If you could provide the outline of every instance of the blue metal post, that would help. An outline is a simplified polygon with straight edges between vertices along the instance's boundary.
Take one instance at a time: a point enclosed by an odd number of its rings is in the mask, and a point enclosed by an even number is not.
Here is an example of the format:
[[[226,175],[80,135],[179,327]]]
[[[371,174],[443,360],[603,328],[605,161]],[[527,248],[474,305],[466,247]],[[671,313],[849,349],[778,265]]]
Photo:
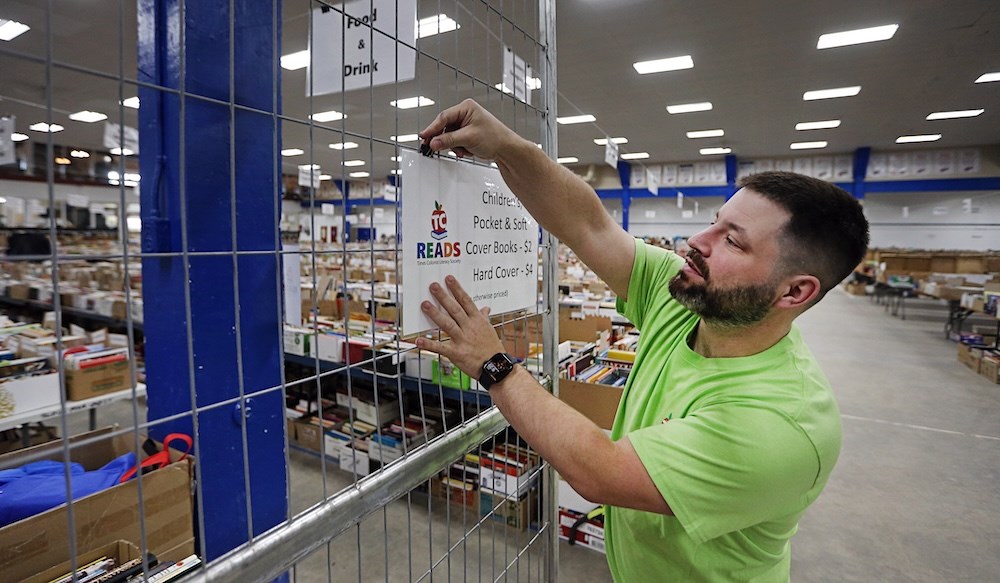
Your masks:
[[[865,180],[871,151],[871,147],[862,147],[855,150],[853,161],[853,179],[851,192],[854,197],[858,199],[864,199],[866,188]]]
[[[272,114],[281,110],[273,53],[280,44],[280,3],[235,0],[231,14],[229,1],[139,0],[139,81],[186,92],[188,97],[147,87],[139,88],[141,199],[144,252],[176,253],[189,252],[226,252],[218,255],[173,256],[142,259],[149,420],[154,420],[192,411],[192,382],[198,409],[240,396],[240,358],[244,394],[281,385],[280,261],[278,227],[277,125]],[[196,415],[203,532],[199,532],[209,561],[247,541],[249,520],[256,535],[284,521],[287,507],[283,398],[280,391],[271,391],[246,404],[247,467],[244,460],[242,417],[238,401],[157,425],[152,432],[157,438],[175,430],[192,434]],[[235,266],[232,252],[265,251],[258,255],[240,255]],[[231,102],[261,111],[235,110],[224,104]],[[235,33],[230,57],[230,22]],[[204,101],[195,96],[209,97],[222,103]],[[230,93],[230,58],[234,90]]]
[[[727,201],[737,190],[736,186],[738,171],[738,164],[737,157],[733,154],[727,154],[725,157],[726,179],[730,194],[725,197]]]
[[[627,162],[619,160],[617,164],[617,168],[621,185],[622,185],[621,200],[623,216],[623,229],[627,232],[629,228],[629,211],[631,200],[631,165]]]

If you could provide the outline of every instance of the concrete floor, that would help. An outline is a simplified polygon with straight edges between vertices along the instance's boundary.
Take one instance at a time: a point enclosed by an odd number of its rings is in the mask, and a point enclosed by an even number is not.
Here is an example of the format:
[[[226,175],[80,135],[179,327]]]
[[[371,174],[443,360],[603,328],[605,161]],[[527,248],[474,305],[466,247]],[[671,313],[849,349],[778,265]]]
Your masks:
[[[843,415],[844,445],[840,460],[824,493],[805,516],[793,541],[792,580],[815,582],[928,581],[1000,581],[1000,389],[956,362],[955,345],[943,338],[944,307],[931,300],[908,301],[906,321],[892,316],[868,300],[836,290],[799,320],[803,334],[832,382]],[[533,532],[522,533],[488,522],[475,529],[476,518],[436,500],[416,493],[390,505],[298,565],[294,581],[492,581],[538,581],[542,579],[541,540],[529,545]],[[296,513],[322,499],[323,481],[318,457],[294,450],[290,455],[293,497],[292,508]],[[611,580],[603,554],[559,543],[561,581],[606,582]],[[347,473],[328,467],[326,492],[336,492],[351,481]],[[131,408],[117,407],[101,412],[101,423],[131,420]],[[85,430],[86,415],[74,414],[73,429]],[[514,564],[504,576],[504,564]],[[517,551],[528,548],[516,561]]]

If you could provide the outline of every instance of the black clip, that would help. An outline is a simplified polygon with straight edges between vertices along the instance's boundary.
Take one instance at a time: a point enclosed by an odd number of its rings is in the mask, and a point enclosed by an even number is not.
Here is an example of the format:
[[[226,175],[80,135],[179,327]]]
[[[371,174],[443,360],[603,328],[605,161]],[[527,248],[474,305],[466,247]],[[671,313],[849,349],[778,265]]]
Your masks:
[[[436,154],[431,148],[428,143],[421,143],[419,150],[420,154],[426,157],[432,157]]]

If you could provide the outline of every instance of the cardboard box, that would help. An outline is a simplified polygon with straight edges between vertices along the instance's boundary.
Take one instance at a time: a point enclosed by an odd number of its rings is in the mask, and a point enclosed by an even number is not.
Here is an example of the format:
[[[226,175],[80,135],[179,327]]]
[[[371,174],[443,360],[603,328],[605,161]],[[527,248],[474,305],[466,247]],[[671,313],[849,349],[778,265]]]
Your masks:
[[[433,380],[433,375],[434,361],[438,360],[436,354],[424,351],[413,351],[406,354],[405,369],[405,375],[409,377],[418,378],[426,380]]]
[[[979,371],[979,374],[994,384],[1000,384],[1000,353],[992,352],[987,354],[981,359]]]
[[[323,429],[318,425],[310,422],[313,417],[294,419],[295,431],[294,443],[304,448],[318,452],[323,451]]]
[[[76,565],[78,569],[85,565],[104,557],[115,559],[117,566],[141,557],[141,550],[134,544],[127,541],[120,540],[113,543],[77,555]],[[23,583],[48,583],[69,574],[74,565],[68,560],[25,580]]]
[[[34,410],[60,404],[60,386],[58,372],[57,373],[16,378],[0,382],[0,418],[7,417]]]
[[[142,480],[146,539],[150,551],[163,561],[177,561],[194,553],[191,465],[190,458],[143,475]],[[20,581],[65,560],[69,554],[67,506],[63,505],[0,528],[0,572],[4,581]],[[73,501],[77,549],[94,549],[120,540],[141,541],[138,487],[138,480],[133,480]],[[70,443],[87,441],[86,445],[71,448],[71,460],[80,463],[88,470],[97,469],[113,459],[133,449],[134,441],[131,435],[105,436],[112,430],[108,428],[72,437]],[[61,440],[0,456],[0,469],[16,467],[37,459],[63,459],[63,444]]]
[[[126,360],[96,366],[81,370],[65,370],[65,381],[68,400],[78,401],[131,388],[130,361]]]
[[[479,478],[480,490],[507,495],[522,495],[537,485],[539,473],[528,467],[521,475],[515,476],[510,475],[500,470],[495,470],[481,466]]]
[[[536,490],[530,490],[520,498],[508,498],[501,494],[497,494],[481,489],[479,493],[479,514],[480,518],[490,517],[493,521],[502,523],[520,530],[525,530],[531,522],[537,518],[538,508]]]
[[[479,515],[479,493],[474,484],[472,483],[446,477],[440,477],[431,481],[431,495],[438,499],[447,501],[452,504],[469,509],[473,513]]]
[[[559,378],[559,399],[576,409],[603,429],[611,430],[624,389],[620,387],[581,382]]]

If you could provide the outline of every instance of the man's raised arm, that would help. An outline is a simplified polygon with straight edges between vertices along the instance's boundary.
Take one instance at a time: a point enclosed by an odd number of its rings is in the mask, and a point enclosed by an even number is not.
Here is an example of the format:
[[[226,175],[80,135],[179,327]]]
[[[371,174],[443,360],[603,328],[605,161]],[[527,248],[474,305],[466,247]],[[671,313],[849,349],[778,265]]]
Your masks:
[[[435,151],[451,149],[460,157],[470,156],[495,161],[506,183],[540,225],[570,247],[584,263],[611,287],[619,297],[626,298],[635,254],[633,239],[607,213],[594,190],[580,178],[552,160],[533,143],[520,137],[473,100],[469,99],[442,112],[420,134],[422,141]]]

